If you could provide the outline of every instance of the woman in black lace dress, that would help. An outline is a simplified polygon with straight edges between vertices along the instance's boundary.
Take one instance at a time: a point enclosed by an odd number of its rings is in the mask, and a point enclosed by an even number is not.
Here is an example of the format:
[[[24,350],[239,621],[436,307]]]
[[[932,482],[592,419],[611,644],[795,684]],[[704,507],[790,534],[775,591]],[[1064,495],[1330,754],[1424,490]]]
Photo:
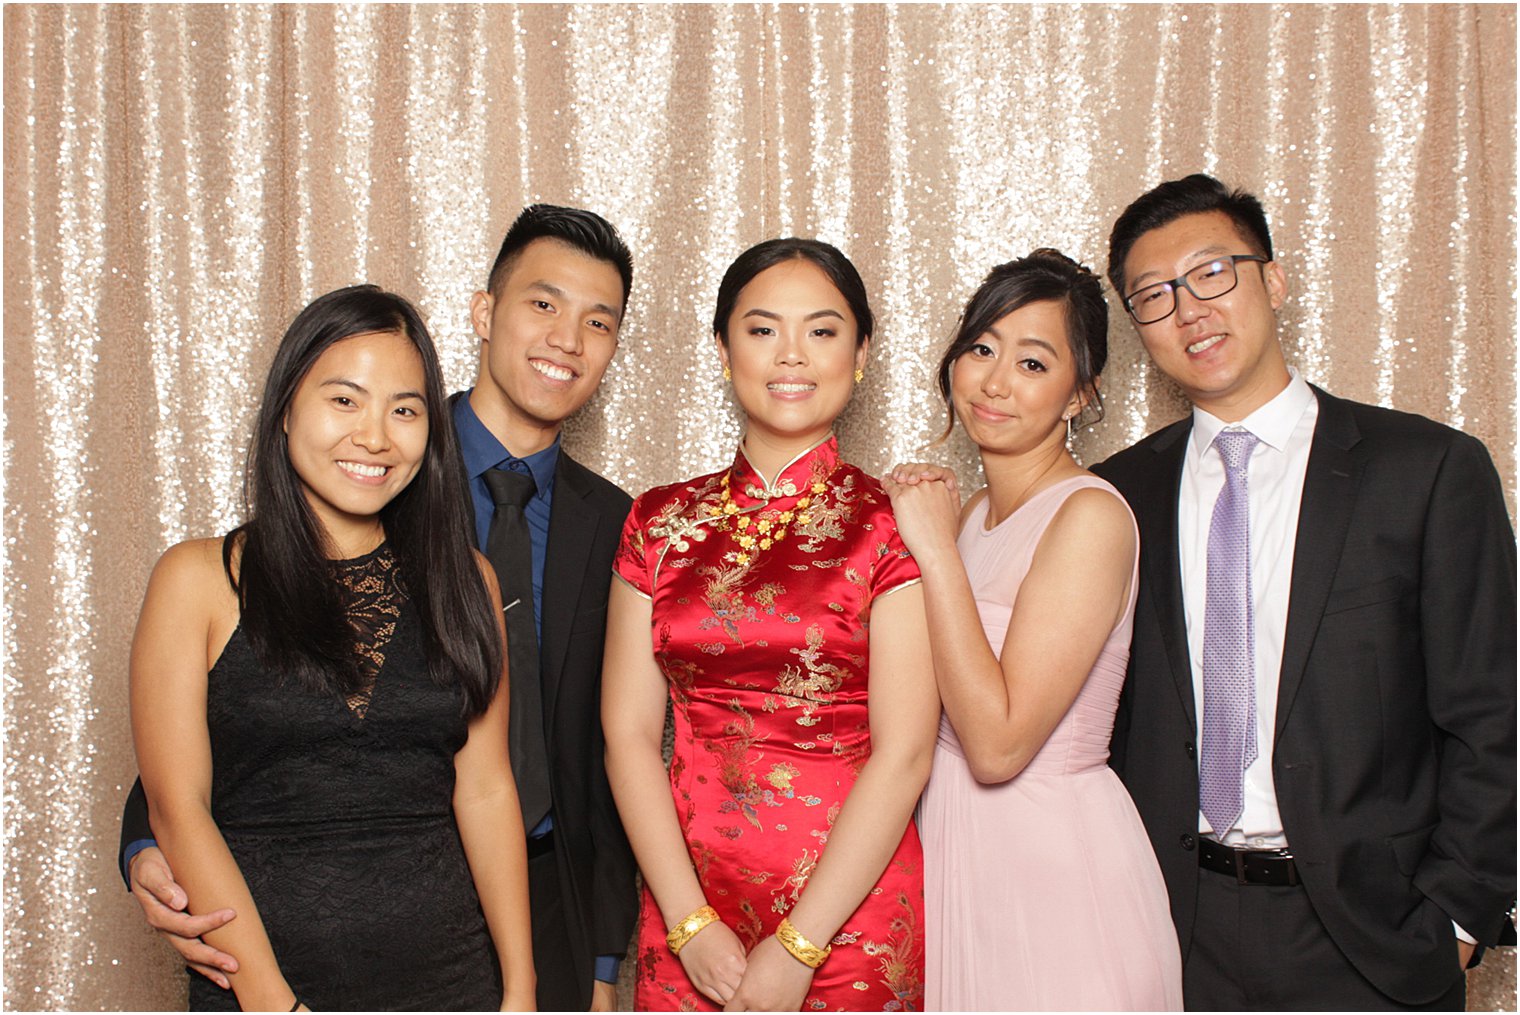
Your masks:
[[[327,293],[297,316],[276,352],[256,426],[247,483],[252,518],[223,539],[191,540],[166,551],[151,578],[131,654],[131,721],[154,831],[196,913],[230,907],[239,915],[206,939],[239,960],[229,991],[191,975],[191,1007],[260,1010],[532,1007],[534,993],[523,828],[505,747],[508,709],[500,599],[493,573],[468,544],[467,496],[432,340],[409,302],[371,286]]]

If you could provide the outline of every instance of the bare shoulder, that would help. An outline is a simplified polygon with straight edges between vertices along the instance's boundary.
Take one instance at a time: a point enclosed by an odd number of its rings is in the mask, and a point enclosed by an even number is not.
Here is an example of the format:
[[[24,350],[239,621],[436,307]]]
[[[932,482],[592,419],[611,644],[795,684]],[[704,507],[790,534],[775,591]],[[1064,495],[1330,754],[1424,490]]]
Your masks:
[[[154,568],[149,586],[150,594],[157,594],[177,599],[198,600],[208,605],[233,594],[222,562],[222,538],[202,538],[183,541],[171,547],[162,554]]]
[[[1042,542],[1055,541],[1063,543],[1086,544],[1096,553],[1109,554],[1119,550],[1133,554],[1136,545],[1135,524],[1128,505],[1118,493],[1108,488],[1084,487],[1070,494],[1053,517]]]
[[[170,547],[159,559],[150,577],[138,624],[134,653],[166,651],[173,647],[210,646],[214,643],[218,652],[237,623],[240,614],[238,599],[223,565],[221,538],[188,540]],[[203,662],[209,668],[213,655]]]

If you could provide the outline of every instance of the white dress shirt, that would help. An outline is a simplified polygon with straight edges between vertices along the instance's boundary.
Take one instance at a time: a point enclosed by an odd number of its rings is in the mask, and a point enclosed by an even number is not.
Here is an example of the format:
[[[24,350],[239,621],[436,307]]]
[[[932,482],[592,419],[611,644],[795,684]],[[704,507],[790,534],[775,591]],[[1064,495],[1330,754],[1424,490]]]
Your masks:
[[[1287,846],[1275,793],[1271,764],[1278,690],[1302,490],[1318,413],[1318,402],[1308,384],[1291,370],[1289,383],[1278,395],[1240,422],[1227,428],[1247,430],[1258,438],[1247,468],[1250,567],[1254,628],[1257,758],[1245,771],[1243,811],[1234,829],[1214,830],[1200,811],[1199,830],[1228,844],[1255,849]],[[1214,505],[1225,483],[1225,465],[1211,442],[1228,424],[1196,406],[1179,492],[1178,531],[1183,598],[1198,728],[1198,743],[1202,743],[1203,650],[1208,538]]]
[[[1256,849],[1288,847],[1276,798],[1271,765],[1280,670],[1303,485],[1318,413],[1318,401],[1309,387],[1291,367],[1289,384],[1278,395],[1238,424],[1228,424],[1196,406],[1179,492],[1179,544],[1184,608],[1198,726],[1196,742],[1202,744],[1203,642],[1208,537],[1214,504],[1225,483],[1224,463],[1211,443],[1223,428],[1245,429],[1260,439],[1252,453],[1247,472],[1257,725],[1257,758],[1244,773],[1244,806],[1235,826],[1217,835],[1200,810],[1198,829],[1231,846]],[[1456,937],[1470,945],[1477,940],[1453,920]]]

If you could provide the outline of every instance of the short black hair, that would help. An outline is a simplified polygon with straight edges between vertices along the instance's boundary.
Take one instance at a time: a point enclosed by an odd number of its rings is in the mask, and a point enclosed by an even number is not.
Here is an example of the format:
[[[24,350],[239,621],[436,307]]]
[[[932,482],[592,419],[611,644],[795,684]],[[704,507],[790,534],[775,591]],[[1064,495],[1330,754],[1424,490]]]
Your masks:
[[[857,348],[873,334],[874,319],[861,276],[851,261],[837,248],[820,240],[794,237],[768,240],[755,245],[740,254],[728,268],[719,286],[713,320],[713,330],[725,347],[728,342],[728,322],[743,288],[761,272],[790,260],[806,260],[822,270],[845,300],[855,318]]]
[[[1087,406],[1096,411],[1088,422],[1096,422],[1104,416],[1098,381],[1107,359],[1108,307],[1099,277],[1088,268],[1054,248],[1039,248],[1024,257],[994,267],[968,302],[937,371],[937,385],[951,418],[944,435],[953,427],[954,410],[951,398],[951,373],[954,363],[984,336],[999,319],[1029,304],[1046,301],[1064,304],[1067,323],[1067,339],[1077,376],[1077,390],[1088,396]]]
[[[535,204],[524,208],[507,232],[489,274],[487,289],[494,294],[522,251],[535,240],[546,238],[564,243],[593,258],[612,264],[619,272],[623,288],[623,308],[626,312],[632,281],[632,259],[628,248],[615,227],[600,215],[586,210],[546,204]]]
[[[1265,212],[1257,197],[1241,189],[1232,190],[1215,178],[1199,173],[1177,180],[1164,182],[1133,201],[1118,217],[1109,236],[1108,276],[1117,296],[1122,300],[1127,296],[1124,274],[1125,261],[1134,245],[1142,235],[1187,215],[1218,211],[1229,217],[1245,242],[1258,254],[1273,261],[1273,249]]]

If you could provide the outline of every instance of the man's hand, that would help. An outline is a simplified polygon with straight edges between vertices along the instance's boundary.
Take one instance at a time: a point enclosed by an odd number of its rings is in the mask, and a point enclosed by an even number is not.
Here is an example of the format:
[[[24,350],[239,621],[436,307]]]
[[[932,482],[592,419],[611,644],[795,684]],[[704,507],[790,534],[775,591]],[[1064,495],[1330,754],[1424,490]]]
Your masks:
[[[1459,952],[1460,968],[1465,972],[1471,960],[1477,945],[1462,941],[1458,938],[1457,944]]]
[[[230,908],[199,916],[192,916],[185,912],[188,902],[187,894],[173,879],[172,873],[161,851],[154,846],[139,851],[132,859],[129,870],[131,891],[143,909],[146,922],[174,947],[189,967],[225,989],[230,987],[224,972],[232,973],[238,970],[237,961],[231,956],[215,949],[200,940],[200,936],[230,922],[237,915]]]
[[[598,980],[594,980],[592,997],[589,1010],[593,1012],[611,1012],[616,1010],[616,985]]]

